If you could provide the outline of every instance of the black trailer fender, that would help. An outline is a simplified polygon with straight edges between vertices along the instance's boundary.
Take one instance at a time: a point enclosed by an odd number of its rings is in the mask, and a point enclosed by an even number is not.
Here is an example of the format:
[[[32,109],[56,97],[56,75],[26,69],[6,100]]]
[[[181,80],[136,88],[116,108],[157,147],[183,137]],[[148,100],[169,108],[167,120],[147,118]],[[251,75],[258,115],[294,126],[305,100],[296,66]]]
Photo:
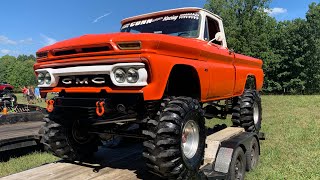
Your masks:
[[[259,149],[259,156],[260,154],[260,139],[264,139],[264,134],[262,133],[246,132],[238,132],[237,134],[227,139],[223,139],[223,140],[219,142],[220,144],[217,148],[215,156],[214,161],[203,166],[200,170],[200,178],[203,179],[230,179],[230,172],[229,172],[232,159],[234,155],[235,151],[238,147],[242,147],[241,148],[245,154],[250,150],[251,142],[254,137],[257,140]]]

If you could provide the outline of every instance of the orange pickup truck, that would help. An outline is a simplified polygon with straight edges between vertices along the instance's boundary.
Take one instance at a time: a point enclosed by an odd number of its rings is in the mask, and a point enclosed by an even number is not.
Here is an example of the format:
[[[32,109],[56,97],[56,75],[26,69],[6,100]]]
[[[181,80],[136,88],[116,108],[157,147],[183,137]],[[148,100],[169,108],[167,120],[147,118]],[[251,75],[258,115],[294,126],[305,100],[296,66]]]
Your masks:
[[[259,132],[261,125],[261,101],[259,92],[263,84],[263,73],[261,60],[235,53],[228,49],[222,19],[218,16],[206,10],[199,8],[179,8],[131,17],[123,20],[120,33],[87,35],[59,42],[41,49],[37,51],[37,62],[34,66],[38,79],[38,85],[43,95],[49,92],[58,92],[60,95],[48,101],[45,134],[45,144],[49,150],[59,157],[70,160],[78,160],[86,157],[96,151],[102,140],[107,140],[114,136],[125,136],[145,139],[143,156],[150,171],[165,178],[184,179],[193,175],[199,168],[203,161],[206,135],[205,119],[219,118],[225,119],[228,114],[232,114],[233,125],[243,127],[246,131]]]

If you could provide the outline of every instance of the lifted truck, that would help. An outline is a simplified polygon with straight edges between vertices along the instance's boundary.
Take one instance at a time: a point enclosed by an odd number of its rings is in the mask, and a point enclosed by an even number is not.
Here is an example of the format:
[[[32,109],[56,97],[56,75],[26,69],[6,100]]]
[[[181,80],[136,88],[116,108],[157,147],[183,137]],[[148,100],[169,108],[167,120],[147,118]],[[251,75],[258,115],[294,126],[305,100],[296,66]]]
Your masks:
[[[228,49],[221,17],[201,8],[180,8],[141,15],[125,19],[122,22],[121,32],[111,34],[87,35],[59,42],[41,49],[37,53],[37,63],[33,66],[36,72],[41,93],[58,92],[59,96],[49,100],[47,109],[49,114],[45,119],[45,144],[48,150],[60,157],[72,161],[87,158],[96,151],[102,140],[106,140],[114,136],[126,136],[144,139],[144,149],[143,156],[150,172],[166,178],[183,179],[195,176],[203,162],[206,137],[205,118],[215,118],[226,119],[227,114],[232,114],[233,126],[243,127],[248,132],[258,133],[261,127],[261,104],[260,93],[263,82],[262,60],[238,54]]]

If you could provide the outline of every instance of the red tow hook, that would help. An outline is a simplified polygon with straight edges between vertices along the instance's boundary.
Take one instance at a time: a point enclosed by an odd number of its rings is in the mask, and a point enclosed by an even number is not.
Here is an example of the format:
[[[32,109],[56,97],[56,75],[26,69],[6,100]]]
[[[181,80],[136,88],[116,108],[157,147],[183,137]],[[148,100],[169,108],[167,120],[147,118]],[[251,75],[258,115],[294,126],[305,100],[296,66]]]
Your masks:
[[[54,100],[48,100],[47,103],[47,107],[46,108],[49,113],[51,113],[54,109],[54,105],[53,107],[54,103]]]
[[[104,108],[105,102],[103,101],[97,101],[96,104],[96,114],[101,117],[105,112],[105,106]]]

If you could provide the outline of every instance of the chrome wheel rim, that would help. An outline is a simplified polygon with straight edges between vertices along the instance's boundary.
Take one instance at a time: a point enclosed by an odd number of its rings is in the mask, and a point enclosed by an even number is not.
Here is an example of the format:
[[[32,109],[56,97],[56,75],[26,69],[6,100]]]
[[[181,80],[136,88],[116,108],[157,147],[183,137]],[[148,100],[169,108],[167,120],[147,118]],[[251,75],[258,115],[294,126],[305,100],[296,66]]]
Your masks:
[[[242,159],[239,157],[238,156],[235,166],[235,179],[239,180],[242,179],[243,173],[242,175],[242,170],[243,166],[242,163]]]
[[[250,152],[251,160],[251,167],[254,167],[256,165],[257,161],[258,151],[256,146],[254,144],[251,149],[251,154]]]
[[[188,159],[191,159],[196,153],[198,148],[199,142],[199,127],[195,121],[193,120],[189,120],[185,125],[182,131],[182,138],[181,145],[183,153]]]
[[[258,125],[259,119],[259,107],[257,103],[255,102],[254,101],[253,108],[253,117],[255,126],[257,123]]]
[[[255,151],[252,147],[251,154],[251,166],[252,168],[255,164]]]

